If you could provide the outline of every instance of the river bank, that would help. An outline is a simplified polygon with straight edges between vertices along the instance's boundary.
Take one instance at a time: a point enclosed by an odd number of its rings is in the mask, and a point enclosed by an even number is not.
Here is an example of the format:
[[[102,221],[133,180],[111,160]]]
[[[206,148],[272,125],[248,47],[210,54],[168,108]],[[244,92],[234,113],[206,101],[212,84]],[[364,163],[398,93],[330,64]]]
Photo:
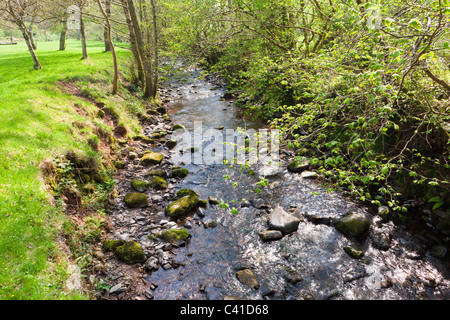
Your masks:
[[[253,191],[261,177],[257,174],[244,176],[234,168],[221,165],[206,166],[191,163],[183,167],[190,173],[185,177],[175,176],[173,146],[170,142],[174,124],[180,124],[192,131],[194,121],[201,121],[206,128],[258,127],[260,124],[243,119],[238,108],[225,98],[226,90],[211,79],[202,79],[200,70],[191,70],[188,77],[170,82],[160,92],[165,108],[150,116],[155,118],[144,126],[145,138],[125,145],[122,154],[124,168],[118,172],[116,202],[110,213],[111,227],[109,247],[97,248],[97,274],[91,277],[93,283],[107,284],[97,297],[101,299],[209,299],[218,300],[231,297],[249,299],[448,299],[449,289],[448,260],[435,257],[435,250],[445,248],[445,244],[429,235],[409,233],[405,226],[399,226],[338,194],[327,193],[325,188],[311,178],[286,168],[294,156],[282,150],[282,170],[267,178],[268,185],[258,194]],[[193,190],[200,200],[199,206],[188,215],[174,220],[167,216],[166,206],[177,198],[177,192],[183,189]],[[267,241],[261,234],[276,227],[269,222],[276,211],[293,220],[297,227]],[[140,248],[135,261],[122,262],[116,249],[134,241]],[[130,208],[123,201],[129,193],[142,193],[146,195],[141,208]],[[352,215],[362,219],[363,230],[357,233],[342,226]],[[142,161],[148,150],[162,155],[162,159],[146,163]],[[180,237],[170,238],[160,236],[169,230],[183,230]],[[218,204],[221,200],[239,209],[235,216],[226,208]],[[167,185],[152,184],[155,175],[165,179]],[[135,179],[141,180],[139,184],[130,184]],[[239,181],[238,187],[232,185],[234,181]]]

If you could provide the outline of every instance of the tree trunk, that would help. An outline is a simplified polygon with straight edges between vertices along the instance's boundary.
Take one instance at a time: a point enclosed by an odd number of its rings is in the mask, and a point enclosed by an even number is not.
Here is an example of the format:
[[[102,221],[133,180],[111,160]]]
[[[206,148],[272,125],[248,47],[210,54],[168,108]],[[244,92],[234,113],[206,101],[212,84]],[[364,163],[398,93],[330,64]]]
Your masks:
[[[81,13],[80,18],[80,31],[82,46],[82,59],[88,59],[88,56],[86,42],[85,27],[83,18]]]
[[[156,92],[153,81],[152,63],[146,53],[145,46],[143,41],[143,37],[140,29],[133,0],[127,0],[131,21],[135,32],[137,47],[143,63],[145,77],[145,81],[144,98],[154,98]]]
[[[128,29],[129,31],[131,48],[137,65],[138,73],[138,77],[139,81],[143,84],[145,84],[145,76],[144,72],[142,59],[139,53],[137,46],[136,38],[134,29],[133,28],[126,0],[122,0],[122,4],[127,24]]]
[[[97,0],[97,3],[101,12],[105,19],[107,31],[107,39],[109,46],[110,49],[112,53],[114,66],[114,70],[113,89],[113,94],[117,94],[118,90],[118,69],[117,58],[114,46],[111,37],[111,26],[108,15],[105,11],[100,0]]]
[[[108,28],[109,27],[105,26],[104,31],[104,38],[105,48],[105,52],[109,52],[112,50],[111,47],[110,41],[108,39]],[[111,14],[111,0],[106,0],[104,10],[107,16],[108,19],[108,21]]]
[[[67,20],[63,22],[63,28],[60,34],[60,39],[59,50],[61,51],[65,51],[66,47],[66,43],[67,29]]]
[[[37,70],[43,69],[40,63],[34,50],[33,45],[29,36],[29,31],[23,22],[23,21],[20,20],[16,22],[16,23],[21,30],[26,43],[29,51],[32,57],[34,64],[34,69]]]
[[[153,96],[156,97],[158,84],[158,78],[159,60],[158,43],[158,39],[157,20],[156,7],[154,1],[155,0],[151,0],[152,11],[153,19],[154,39],[154,80],[153,78],[154,91]]]
[[[28,30],[28,34],[32,45],[34,50],[37,50],[37,45],[34,39],[33,32],[34,16],[33,16],[30,24]]]

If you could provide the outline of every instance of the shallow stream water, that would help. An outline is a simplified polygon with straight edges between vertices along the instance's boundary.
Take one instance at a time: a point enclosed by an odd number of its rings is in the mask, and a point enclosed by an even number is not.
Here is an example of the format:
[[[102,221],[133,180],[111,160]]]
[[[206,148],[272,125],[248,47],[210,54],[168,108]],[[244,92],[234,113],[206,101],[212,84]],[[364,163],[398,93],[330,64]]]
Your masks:
[[[174,249],[176,260],[182,263],[183,267],[168,270],[160,269],[150,274],[146,281],[157,283],[158,287],[153,293],[155,299],[221,299],[230,295],[246,299],[356,299],[360,300],[379,299],[450,299],[450,278],[444,262],[429,255],[429,244],[423,235],[409,234],[404,227],[395,225],[391,222],[382,223],[360,206],[337,194],[329,193],[317,182],[286,170],[287,163],[281,163],[279,173],[267,176],[269,183],[259,194],[255,192],[256,184],[261,178],[258,169],[252,176],[222,164],[209,165],[188,163],[183,166],[191,173],[176,188],[187,188],[195,190],[203,200],[210,196],[223,200],[238,209],[238,213],[231,215],[230,210],[216,205],[210,205],[204,210],[205,218],[194,215],[188,218],[192,226],[189,230],[192,236],[185,246]],[[261,124],[246,119],[232,102],[222,98],[227,90],[212,81],[201,79],[201,70],[191,70],[185,78],[168,82],[163,92],[169,101],[168,112],[174,123],[182,124],[191,133],[194,129],[194,121],[201,121],[204,130],[213,128],[234,129],[239,127],[260,128]],[[263,242],[257,232],[267,229],[267,217],[276,206],[280,206],[286,211],[296,212],[302,220],[297,231],[272,242]],[[359,241],[347,237],[335,229],[331,220],[356,212],[365,213],[373,218],[369,235]],[[252,289],[239,282],[235,272],[243,268],[251,269],[260,283],[259,289]],[[386,252],[373,247],[372,234],[381,228],[391,236],[390,248]],[[363,259],[354,259],[344,252],[343,247],[358,241],[365,253]],[[209,218],[218,222],[215,228],[205,228],[201,221]],[[302,280],[294,284],[288,281],[286,276],[293,273],[299,275]],[[232,185],[233,180],[238,182],[238,188]],[[223,179],[226,174],[231,179]]]

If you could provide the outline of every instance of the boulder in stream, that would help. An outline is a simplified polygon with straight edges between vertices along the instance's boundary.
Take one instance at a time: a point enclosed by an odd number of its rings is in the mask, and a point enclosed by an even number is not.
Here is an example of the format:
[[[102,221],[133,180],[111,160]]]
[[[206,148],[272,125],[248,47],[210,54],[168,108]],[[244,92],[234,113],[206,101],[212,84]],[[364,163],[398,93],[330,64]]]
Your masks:
[[[165,210],[165,214],[168,218],[175,219],[190,213],[199,207],[199,200],[198,195],[195,191],[188,189],[182,189],[177,192],[177,196],[181,198],[178,199],[166,206]]]
[[[278,206],[273,211],[270,215],[268,220],[268,224],[271,229],[281,231],[285,235],[290,233],[296,231],[301,220],[297,217],[284,211],[282,207]]]
[[[265,230],[258,233],[258,234],[263,241],[273,241],[282,239],[283,235],[281,231],[277,230]]]
[[[287,167],[288,171],[295,173],[300,173],[308,169],[309,167],[309,162],[305,159],[307,158],[303,157],[302,160],[295,160],[289,163]]]
[[[369,229],[371,223],[370,220],[361,214],[350,214],[346,216],[337,220],[335,224],[336,229],[345,234],[349,236],[357,237],[361,236],[366,233]]]
[[[257,289],[261,286],[260,285],[256,277],[253,272],[249,269],[245,269],[237,272],[236,275],[239,281],[245,285],[252,289]]]

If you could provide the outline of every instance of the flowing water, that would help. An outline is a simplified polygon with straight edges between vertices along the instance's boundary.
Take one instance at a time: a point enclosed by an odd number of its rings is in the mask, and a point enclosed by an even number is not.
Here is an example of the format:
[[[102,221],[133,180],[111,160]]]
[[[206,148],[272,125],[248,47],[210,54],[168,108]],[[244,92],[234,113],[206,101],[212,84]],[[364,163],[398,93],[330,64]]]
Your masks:
[[[243,173],[222,164],[209,165],[188,163],[184,165],[191,173],[176,187],[194,189],[204,200],[210,196],[221,199],[238,209],[239,213],[232,215],[229,210],[216,205],[208,205],[203,220],[210,218],[219,223],[213,228],[205,228],[198,215],[189,216],[192,237],[186,245],[175,249],[176,260],[184,264],[182,268],[155,271],[146,279],[159,285],[153,293],[155,299],[220,299],[230,295],[247,299],[450,299],[450,279],[445,262],[429,255],[426,236],[418,234],[409,234],[406,229],[395,225],[391,222],[381,223],[374,219],[368,236],[359,242],[365,253],[363,259],[353,259],[342,248],[356,242],[336,230],[330,221],[348,214],[358,212],[367,213],[365,208],[357,205],[338,194],[329,193],[315,181],[287,171],[286,163],[282,163],[280,172],[267,177],[269,184],[258,194],[255,190],[256,184],[261,178],[257,170],[255,175]],[[237,127],[260,128],[261,124],[246,119],[230,101],[221,98],[227,90],[211,81],[200,79],[201,71],[192,69],[186,79],[169,81],[165,89],[166,98],[171,100],[168,109],[170,116],[174,122],[184,125],[191,133],[194,129],[194,121],[201,121],[204,130],[212,128],[236,129]],[[257,232],[267,229],[267,217],[275,206],[280,206],[286,211],[297,212],[302,219],[297,231],[272,242],[263,242]],[[375,249],[371,236],[375,230],[386,230],[392,237],[389,251]],[[243,268],[251,269],[260,283],[259,289],[252,289],[239,282],[235,272]],[[294,273],[301,276],[301,281],[294,283],[288,281],[286,275]],[[233,180],[238,182],[238,188],[232,185]],[[226,174],[231,179],[223,179]]]

